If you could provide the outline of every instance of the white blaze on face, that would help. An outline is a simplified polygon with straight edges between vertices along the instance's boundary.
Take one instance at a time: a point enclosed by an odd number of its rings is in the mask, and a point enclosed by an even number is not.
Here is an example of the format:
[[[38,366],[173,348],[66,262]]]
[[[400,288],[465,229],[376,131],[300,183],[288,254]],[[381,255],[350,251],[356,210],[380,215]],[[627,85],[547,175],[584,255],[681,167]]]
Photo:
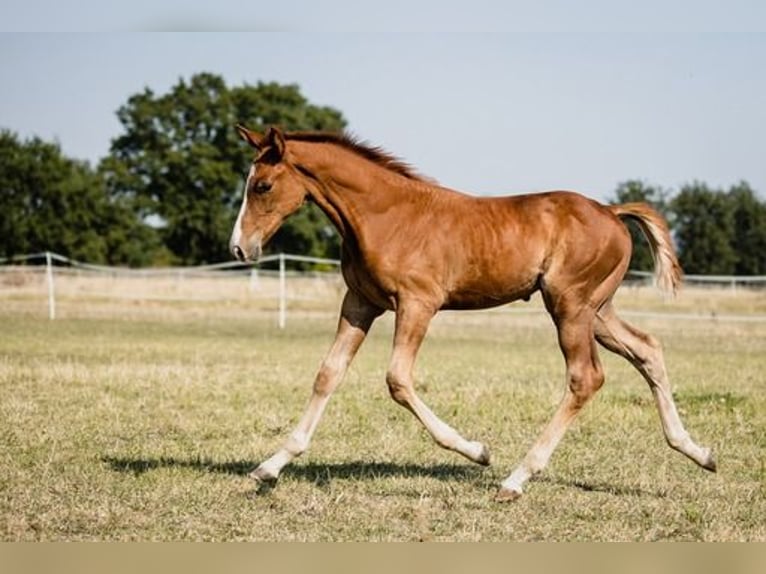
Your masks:
[[[247,191],[249,188],[251,179],[255,176],[255,165],[252,165],[249,172],[245,183],[241,207],[231,235],[230,243],[230,247],[238,246],[242,247],[240,244],[242,233],[242,221],[247,205]]]

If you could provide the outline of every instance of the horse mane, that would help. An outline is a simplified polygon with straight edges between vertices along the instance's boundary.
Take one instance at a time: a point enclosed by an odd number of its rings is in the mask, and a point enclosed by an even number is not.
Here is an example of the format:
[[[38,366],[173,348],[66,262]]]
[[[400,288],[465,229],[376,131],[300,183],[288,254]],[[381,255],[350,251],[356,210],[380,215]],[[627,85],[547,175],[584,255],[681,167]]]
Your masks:
[[[433,183],[430,179],[420,174],[409,164],[379,147],[370,144],[345,131],[340,132],[318,131],[296,131],[284,133],[285,137],[288,140],[316,143],[329,143],[339,146],[360,156],[374,163],[409,179],[426,182]]]

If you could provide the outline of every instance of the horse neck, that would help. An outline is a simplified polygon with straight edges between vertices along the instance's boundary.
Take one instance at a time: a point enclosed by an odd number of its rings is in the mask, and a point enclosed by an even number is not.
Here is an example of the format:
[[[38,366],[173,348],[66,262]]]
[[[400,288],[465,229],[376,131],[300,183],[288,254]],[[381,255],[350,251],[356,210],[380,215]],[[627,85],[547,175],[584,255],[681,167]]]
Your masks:
[[[349,239],[351,235],[360,243],[364,243],[365,228],[370,220],[396,216],[392,207],[405,203],[403,195],[430,192],[426,183],[404,177],[355,154],[331,144],[322,143],[290,142],[295,161],[310,180],[308,187],[311,197],[334,224],[344,239]]]

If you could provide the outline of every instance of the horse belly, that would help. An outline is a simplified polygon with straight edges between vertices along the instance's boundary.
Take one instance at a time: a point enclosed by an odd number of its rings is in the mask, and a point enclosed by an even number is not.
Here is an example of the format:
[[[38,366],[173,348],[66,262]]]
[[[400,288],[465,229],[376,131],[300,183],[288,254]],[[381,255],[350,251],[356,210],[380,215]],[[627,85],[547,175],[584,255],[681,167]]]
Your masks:
[[[527,300],[539,287],[539,274],[528,273],[521,276],[513,274],[498,277],[491,275],[457,284],[448,294],[442,308],[456,310],[482,309],[500,306],[519,299]]]
[[[505,213],[498,210],[492,218],[486,214],[471,226],[472,232],[462,243],[453,246],[446,258],[449,263],[447,274],[447,294],[444,309],[478,309],[494,307],[520,299],[526,299],[539,288],[539,280],[545,256],[545,242],[531,231],[522,232],[518,225],[499,217]]]

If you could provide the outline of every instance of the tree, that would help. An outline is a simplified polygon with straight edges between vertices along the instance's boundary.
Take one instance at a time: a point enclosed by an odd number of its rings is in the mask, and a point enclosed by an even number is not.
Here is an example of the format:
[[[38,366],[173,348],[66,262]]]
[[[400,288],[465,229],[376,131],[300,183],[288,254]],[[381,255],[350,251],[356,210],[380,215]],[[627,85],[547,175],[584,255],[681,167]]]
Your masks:
[[[659,187],[649,185],[639,180],[629,180],[619,184],[615,192],[614,198],[609,202],[613,204],[621,204],[633,202],[644,202],[650,204],[667,218],[668,214],[667,192]],[[652,271],[654,267],[653,257],[648,242],[637,224],[628,219],[627,222],[633,245],[633,251],[629,269],[647,271]]]
[[[148,263],[153,239],[157,245],[152,230],[141,223],[124,202],[109,199],[101,178],[87,163],[65,157],[57,144],[45,142],[37,138],[22,142],[14,133],[3,130],[0,134],[0,250],[5,257],[49,250],[77,259],[100,263],[123,263],[139,265]]]
[[[729,275],[735,272],[738,257],[732,242],[734,234],[734,211],[726,194],[712,190],[702,183],[694,183],[683,187],[673,200],[671,205],[674,216],[673,225],[677,242],[680,248],[680,262],[685,271],[690,274],[716,274]]]
[[[156,224],[163,241],[178,262],[188,264],[220,261],[228,258],[228,240],[241,199],[245,176],[252,158],[252,151],[240,141],[234,128],[236,123],[243,123],[256,130],[264,130],[273,123],[289,130],[315,129],[340,130],[346,123],[338,110],[311,105],[301,94],[298,86],[267,83],[229,88],[221,77],[206,72],[193,76],[188,82],[182,79],[165,95],[156,95],[149,89],[130,97],[117,113],[125,132],[112,142],[110,156],[101,164],[111,193],[132,203],[143,218]],[[272,243],[286,250],[325,255],[337,254],[339,241],[336,232],[327,233],[328,222],[315,206],[307,206],[305,210],[287,221]]]
[[[727,197],[732,212],[733,222],[733,234],[731,238],[731,244],[736,256],[734,273],[740,275],[759,275],[766,274],[766,204],[760,201],[755,193],[746,182],[742,182],[730,188]]]

